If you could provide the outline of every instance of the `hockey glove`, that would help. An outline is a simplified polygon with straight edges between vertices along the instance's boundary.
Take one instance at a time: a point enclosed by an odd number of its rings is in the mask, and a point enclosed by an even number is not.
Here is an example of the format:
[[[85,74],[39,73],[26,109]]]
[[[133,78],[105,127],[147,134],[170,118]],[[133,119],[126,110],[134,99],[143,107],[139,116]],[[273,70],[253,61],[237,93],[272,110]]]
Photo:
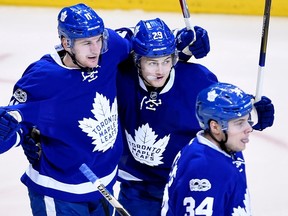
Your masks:
[[[195,26],[194,28],[196,35],[196,41],[193,42],[195,36],[193,32],[194,31],[188,30],[185,28],[177,32],[176,39],[177,45],[177,49],[179,52],[179,59],[184,61],[188,61],[190,59],[192,55],[197,59],[199,59],[205,57],[210,51],[210,46],[209,37],[207,31],[201,27]]]
[[[4,142],[8,140],[20,129],[20,125],[16,119],[8,113],[5,109],[1,108],[0,109],[0,142]]]
[[[130,40],[128,41],[132,41],[133,32],[131,28],[128,28],[124,27],[122,28],[116,29],[115,32],[117,32],[121,37]]]
[[[275,109],[274,111],[274,106],[269,98],[262,96],[260,101],[259,101],[254,104],[255,109],[256,108],[258,116],[258,122],[257,124],[253,126],[253,129],[262,131],[263,130],[268,127],[270,127],[273,125],[274,119],[274,115]]]
[[[30,133],[24,137],[24,141],[22,143],[22,147],[24,151],[24,153],[29,162],[33,165],[34,164],[40,159],[41,153],[40,134],[39,130],[38,130],[35,128],[33,128]]]

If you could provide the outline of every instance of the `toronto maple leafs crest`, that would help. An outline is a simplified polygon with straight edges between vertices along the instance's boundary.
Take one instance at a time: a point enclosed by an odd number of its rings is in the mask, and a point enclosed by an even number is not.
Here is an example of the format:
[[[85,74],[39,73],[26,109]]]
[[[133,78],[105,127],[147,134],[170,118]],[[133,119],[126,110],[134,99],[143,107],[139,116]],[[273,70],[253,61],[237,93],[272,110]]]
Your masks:
[[[96,97],[94,98],[93,109],[90,111],[94,114],[94,118],[83,118],[83,120],[79,121],[79,126],[82,130],[84,132],[93,140],[92,144],[95,145],[93,151],[102,151],[104,152],[110,148],[112,148],[117,136],[118,130],[118,121],[117,102],[116,97],[114,100],[110,108],[110,101],[104,96],[102,94],[96,93]]]
[[[163,153],[165,150],[170,138],[170,134],[156,141],[158,135],[156,135],[154,131],[150,128],[148,123],[144,125],[143,125],[136,130],[135,131],[135,135],[134,139],[125,129],[125,132],[129,148],[131,153],[134,157],[134,159],[141,163],[146,164],[150,166],[157,166],[163,163],[162,158],[163,160]]]

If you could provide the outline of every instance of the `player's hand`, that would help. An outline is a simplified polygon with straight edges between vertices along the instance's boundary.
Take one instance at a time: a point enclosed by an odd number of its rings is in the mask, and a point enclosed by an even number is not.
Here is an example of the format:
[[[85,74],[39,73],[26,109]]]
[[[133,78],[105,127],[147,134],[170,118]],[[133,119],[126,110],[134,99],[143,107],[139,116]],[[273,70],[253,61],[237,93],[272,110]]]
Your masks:
[[[131,28],[124,27],[122,28],[115,29],[115,32],[119,34],[122,38],[128,39],[130,41],[132,40],[133,34],[133,29]]]
[[[33,128],[29,134],[25,136],[23,142],[22,141],[22,146],[25,155],[28,160],[32,165],[38,162],[40,158],[41,154],[40,134],[40,131],[35,128]]]
[[[2,108],[0,108],[0,142],[4,142],[8,140],[19,130],[20,126],[19,122],[4,109]]]
[[[268,127],[270,127],[273,125],[274,121],[274,112],[275,114],[274,106],[269,98],[262,96],[260,101],[256,102],[254,105],[255,109],[256,108],[258,116],[258,122],[257,124],[253,126],[253,129],[262,131],[263,130]]]
[[[177,49],[179,52],[179,59],[184,61],[188,61],[191,57],[192,55],[197,59],[199,59],[205,57],[210,51],[210,45],[209,38],[208,34],[206,30],[198,26],[195,26],[194,28],[196,35],[196,39],[194,42],[194,37],[195,37],[194,33],[192,30],[188,30],[184,28],[177,32],[176,39],[177,45]]]

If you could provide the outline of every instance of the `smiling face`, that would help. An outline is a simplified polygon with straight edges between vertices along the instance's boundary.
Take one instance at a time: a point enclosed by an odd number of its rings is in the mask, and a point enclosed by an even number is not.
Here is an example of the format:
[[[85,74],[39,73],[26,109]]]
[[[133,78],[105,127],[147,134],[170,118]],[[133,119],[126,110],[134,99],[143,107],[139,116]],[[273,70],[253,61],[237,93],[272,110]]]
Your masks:
[[[171,69],[173,65],[172,59],[172,55],[168,55],[170,56],[167,56],[156,58],[141,57],[140,62],[141,73],[145,83],[147,85],[155,87],[162,87],[165,83],[167,79],[169,76]]]
[[[80,39],[76,39],[73,44],[72,48],[68,48],[67,40],[64,38],[62,43],[64,48],[69,52],[74,54],[76,59],[76,60],[81,67],[88,68],[93,68],[97,66],[99,61],[99,57],[101,53],[101,50],[103,43],[102,35],[98,35],[93,37]],[[64,59],[64,62],[66,66],[71,67],[78,67],[78,66],[74,64],[70,56],[66,55]]]

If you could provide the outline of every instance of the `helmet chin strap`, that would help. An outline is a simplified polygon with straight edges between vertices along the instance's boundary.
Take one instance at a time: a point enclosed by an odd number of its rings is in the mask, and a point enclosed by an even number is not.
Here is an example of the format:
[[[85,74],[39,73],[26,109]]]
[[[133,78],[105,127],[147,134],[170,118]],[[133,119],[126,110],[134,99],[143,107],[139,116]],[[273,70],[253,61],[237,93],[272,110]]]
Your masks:
[[[95,71],[96,68],[100,67],[98,64],[97,66],[93,68],[85,67],[81,66],[77,60],[75,54],[73,52],[71,53],[67,51],[66,51],[71,58],[74,64],[78,66],[83,72],[87,72],[90,73],[94,71]]]
[[[151,85],[148,80],[145,79],[142,74],[142,70],[140,65],[138,64],[140,63],[137,63],[135,64],[138,70],[138,74],[141,79],[143,80],[145,85],[146,85],[146,83],[150,85],[151,87]]]
[[[152,86],[150,82],[146,79],[144,77],[141,72],[141,71],[140,67],[138,70],[138,74],[141,79],[143,80],[145,85],[147,85]]]
[[[220,146],[220,148],[228,154],[232,154],[234,152],[228,151],[228,150],[225,144],[226,144],[227,140],[228,140],[228,136],[226,130],[223,131],[224,135],[225,135],[225,139],[224,140],[220,140],[220,141],[216,139],[216,138],[211,132],[211,130],[208,130],[208,133],[213,140],[217,142]]]

